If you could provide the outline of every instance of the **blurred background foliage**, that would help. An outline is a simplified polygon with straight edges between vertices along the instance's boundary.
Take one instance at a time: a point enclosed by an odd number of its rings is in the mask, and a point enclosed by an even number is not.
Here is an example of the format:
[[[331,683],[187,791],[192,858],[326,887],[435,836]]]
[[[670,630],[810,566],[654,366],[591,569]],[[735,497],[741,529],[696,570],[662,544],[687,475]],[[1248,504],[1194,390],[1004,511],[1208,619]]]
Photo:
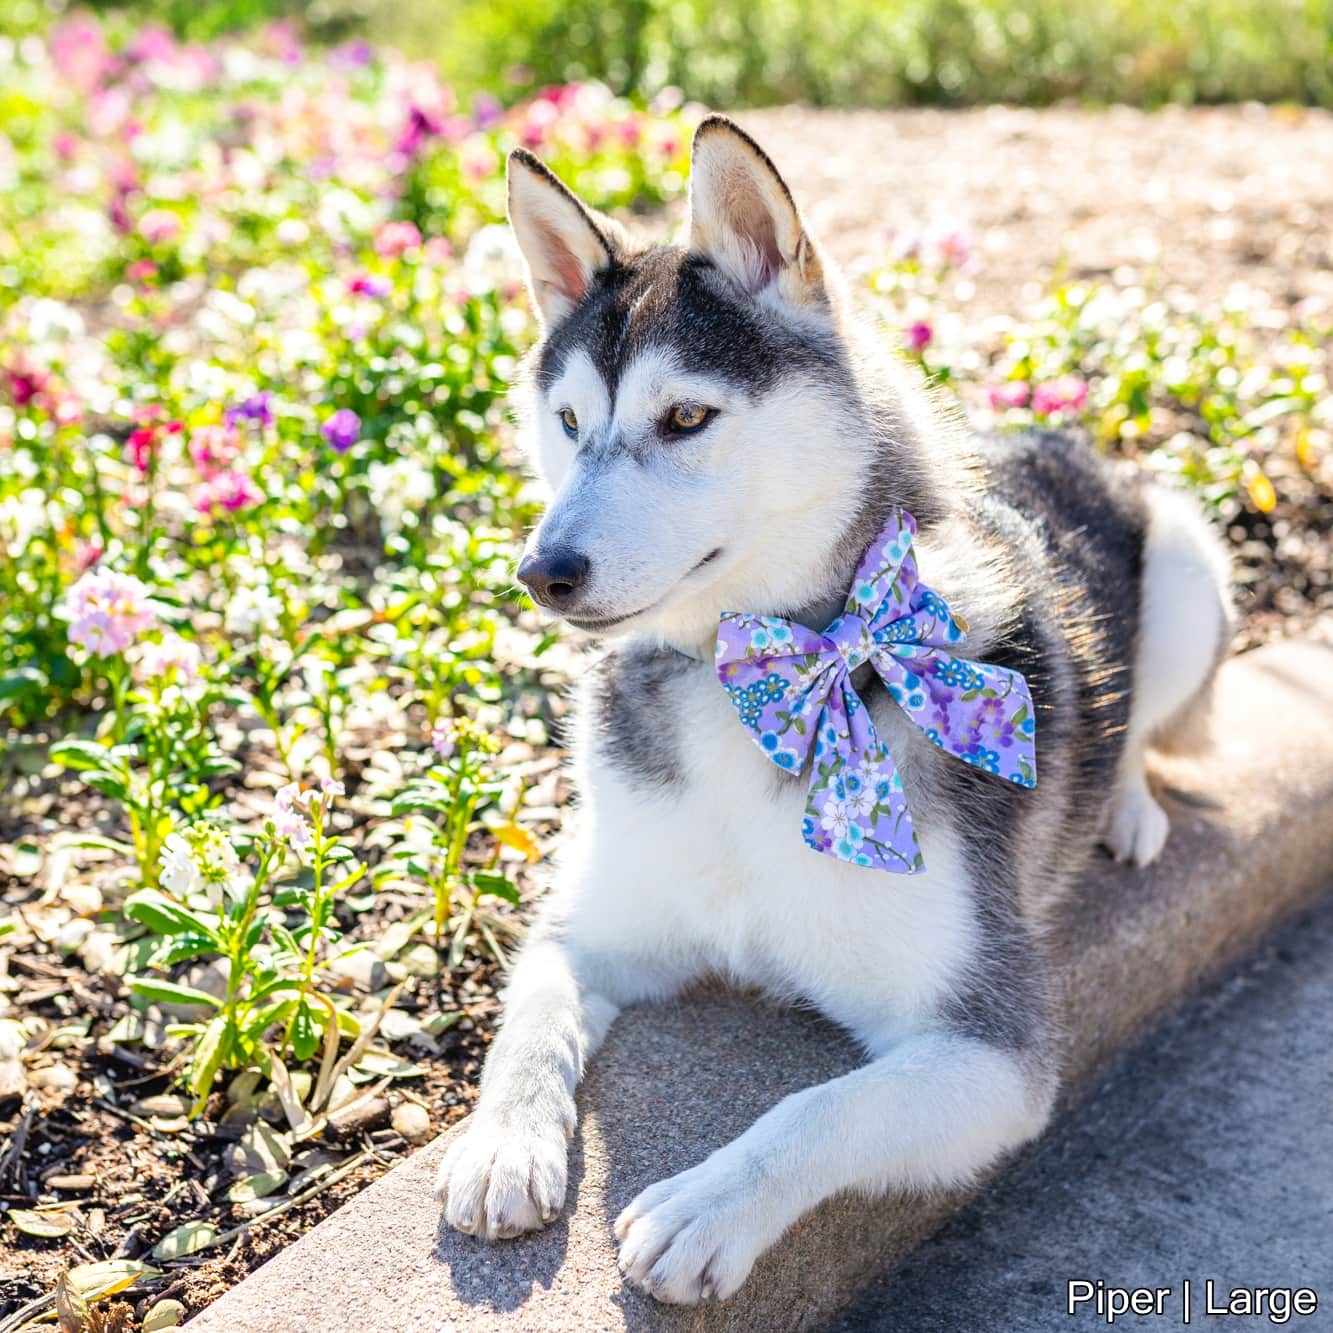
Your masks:
[[[315,37],[367,36],[436,62],[456,89],[511,98],[534,86],[583,79],[603,80],[618,92],[649,96],[668,84],[707,104],[736,107],[802,102],[825,106],[954,105],[1000,100],[1038,106],[1062,99],[1147,105],[1252,100],[1333,105],[1333,0],[1024,0],[844,0],[821,4],[790,0],[317,0],[141,0],[129,6],[96,4],[104,12],[127,8],[136,22],[155,17],[182,36],[203,39],[274,16],[298,21]],[[55,8],[38,0],[0,0],[0,31],[17,34],[43,27]]]

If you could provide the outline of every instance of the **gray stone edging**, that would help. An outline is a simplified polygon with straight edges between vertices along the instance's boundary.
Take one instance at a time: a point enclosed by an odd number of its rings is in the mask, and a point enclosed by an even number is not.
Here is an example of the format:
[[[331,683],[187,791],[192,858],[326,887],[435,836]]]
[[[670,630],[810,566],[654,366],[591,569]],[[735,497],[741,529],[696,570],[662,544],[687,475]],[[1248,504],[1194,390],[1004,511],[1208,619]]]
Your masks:
[[[543,1234],[490,1246],[442,1229],[429,1194],[443,1138],[400,1165],[189,1323],[192,1333],[423,1333],[446,1329],[581,1330],[775,1330],[813,1327],[848,1300],[871,1276],[892,1267],[961,1205],[967,1193],[829,1201],[807,1217],[759,1262],[745,1287],[732,1301],[691,1311],[662,1307],[622,1284],[609,1223],[641,1187],[698,1162],[788,1092],[845,1071],[858,1061],[847,1038],[811,1015],[775,1010],[733,995],[708,993],[669,1007],[628,1012],[616,1023],[580,1094],[582,1125],[571,1156],[570,1194],[563,1216]],[[1160,863],[1139,873],[1107,863],[1052,924],[1052,946],[1066,962],[1064,994],[1070,1098],[1099,1066],[1212,971],[1254,942],[1268,926],[1313,898],[1333,869],[1333,648],[1289,641],[1228,662],[1219,677],[1217,738],[1205,756],[1160,763],[1174,831]]]

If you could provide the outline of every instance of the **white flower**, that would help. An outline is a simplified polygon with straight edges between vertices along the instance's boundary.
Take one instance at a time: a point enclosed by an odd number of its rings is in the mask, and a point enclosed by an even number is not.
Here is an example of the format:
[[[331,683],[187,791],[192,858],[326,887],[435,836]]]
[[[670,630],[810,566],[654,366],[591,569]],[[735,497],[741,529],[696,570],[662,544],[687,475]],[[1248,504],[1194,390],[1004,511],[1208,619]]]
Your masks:
[[[11,557],[17,558],[22,555],[33,536],[47,528],[46,492],[37,488],[25,488],[23,491],[0,502],[0,537],[5,539],[0,544],[6,546]]]
[[[434,478],[430,470],[413,458],[404,456],[387,463],[372,463],[367,472],[367,482],[371,502],[378,514],[386,534],[401,532],[405,517],[409,512],[416,513],[425,507],[435,494]]]
[[[510,227],[503,224],[490,224],[479,229],[471,238],[462,261],[463,284],[471,294],[482,295],[506,283],[519,280],[522,273],[521,255]]]
[[[159,881],[163,888],[178,898],[184,899],[202,890],[204,886],[203,875],[196,861],[190,844],[182,834],[172,832],[165,839],[160,857]]]
[[[181,900],[202,892],[216,909],[229,898],[237,902],[246,895],[248,880],[229,837],[224,829],[212,824],[197,824],[184,832],[168,834],[160,858],[159,884]]]
[[[849,801],[830,795],[824,806],[821,819],[821,825],[830,832],[835,839],[843,839],[847,837],[852,823],[852,817],[856,812]]]
[[[260,583],[253,587],[242,587],[235,592],[228,603],[224,616],[225,626],[228,632],[246,640],[255,638],[261,631],[272,630],[277,627],[283,606],[282,600],[273,593],[266,584]]]

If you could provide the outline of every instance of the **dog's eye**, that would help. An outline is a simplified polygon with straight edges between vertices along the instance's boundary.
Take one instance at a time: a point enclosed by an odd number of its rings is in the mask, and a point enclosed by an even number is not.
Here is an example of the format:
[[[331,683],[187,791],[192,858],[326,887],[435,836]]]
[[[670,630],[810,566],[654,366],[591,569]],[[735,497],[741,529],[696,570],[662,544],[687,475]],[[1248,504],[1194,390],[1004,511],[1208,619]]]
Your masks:
[[[569,408],[560,409],[559,416],[565,433],[571,438],[577,438],[578,432],[578,422],[575,413]]]
[[[674,406],[669,414],[667,423],[670,430],[679,433],[690,433],[698,430],[710,420],[713,414],[712,410],[696,403],[682,403]]]

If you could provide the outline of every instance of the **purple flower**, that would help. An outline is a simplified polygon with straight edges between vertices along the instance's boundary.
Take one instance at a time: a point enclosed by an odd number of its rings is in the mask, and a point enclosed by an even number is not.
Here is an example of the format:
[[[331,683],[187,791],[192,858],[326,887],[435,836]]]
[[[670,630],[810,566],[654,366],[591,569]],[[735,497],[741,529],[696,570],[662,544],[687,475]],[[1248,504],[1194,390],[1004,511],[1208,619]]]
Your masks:
[[[345,453],[360,438],[361,420],[358,414],[350,409],[344,408],[338,410],[323,423],[321,429],[325,439],[332,448],[339,453]]]
[[[240,404],[227,408],[224,414],[225,423],[229,426],[234,426],[239,420],[255,421],[262,426],[273,425],[274,417],[271,407],[272,391],[264,391],[245,400]]]
[[[503,116],[503,108],[497,99],[486,94],[481,94],[475,99],[473,119],[475,127],[480,130],[488,130],[495,127],[501,120]]]

